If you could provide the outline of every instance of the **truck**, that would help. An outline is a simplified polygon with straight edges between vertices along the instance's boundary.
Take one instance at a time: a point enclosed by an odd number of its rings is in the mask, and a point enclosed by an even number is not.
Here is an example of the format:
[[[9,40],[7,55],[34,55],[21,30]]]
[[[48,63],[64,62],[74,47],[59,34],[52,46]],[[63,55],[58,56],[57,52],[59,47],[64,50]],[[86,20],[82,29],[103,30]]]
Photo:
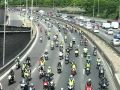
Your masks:
[[[106,22],[102,23],[102,28],[107,29],[108,29],[112,26],[110,25],[112,24]]]
[[[111,28],[116,29],[120,28],[119,27],[119,22],[111,22]]]

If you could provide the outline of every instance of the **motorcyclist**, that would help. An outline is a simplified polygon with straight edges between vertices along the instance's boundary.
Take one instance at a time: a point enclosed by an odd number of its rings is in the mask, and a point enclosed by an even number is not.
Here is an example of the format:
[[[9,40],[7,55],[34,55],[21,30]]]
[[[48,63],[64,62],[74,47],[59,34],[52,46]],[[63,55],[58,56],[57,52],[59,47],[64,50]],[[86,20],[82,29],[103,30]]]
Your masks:
[[[86,61],[89,63],[91,62],[91,55],[87,55]]]
[[[106,89],[107,88],[109,84],[107,78],[105,77],[103,77],[99,83],[99,84],[101,87],[101,89]]]
[[[90,62],[87,62],[85,66],[85,69],[89,68],[90,70],[91,66]]]
[[[29,55],[26,59],[26,63],[29,65],[27,66],[31,66],[31,61]]]
[[[92,84],[91,79],[88,79],[86,83],[86,89],[84,90],[94,90],[92,88]]]
[[[43,56],[42,55],[39,61],[39,67],[43,67],[44,70],[45,62],[46,62]]]
[[[88,40],[86,38],[85,37],[84,44],[86,47],[87,45]]]
[[[101,61],[101,59],[98,57],[96,61],[98,67],[99,65],[100,67]]]
[[[48,50],[46,49],[44,53],[44,57],[46,61],[48,58]]]
[[[46,54],[48,54],[48,50],[46,48],[45,53]]]
[[[79,50],[76,46],[75,51],[75,56],[78,56],[79,54]]]
[[[76,62],[73,60],[71,64],[71,69],[75,69],[76,71],[77,67]]]
[[[88,51],[88,48],[86,47],[84,47],[83,52],[84,56],[87,55]]]
[[[19,67],[20,69],[20,62],[19,55],[16,59],[17,66],[16,64],[18,70]]]
[[[73,75],[70,75],[70,77],[68,83],[69,85],[74,86],[75,82],[75,78],[74,80]]]
[[[40,42],[42,42],[43,41],[42,34],[40,37]]]
[[[65,43],[67,40],[67,36],[65,34],[64,39]]]
[[[58,62],[57,67],[62,67],[62,66],[61,62]]]
[[[47,70],[47,73],[50,74],[52,73],[52,68],[49,66]]]
[[[27,69],[25,69],[24,74],[24,78],[29,79],[30,79],[31,75],[31,69],[29,68]]]
[[[63,52],[60,51],[59,54],[60,60],[63,59]]]
[[[14,77],[14,72],[12,68],[9,74],[10,75],[13,77]]]

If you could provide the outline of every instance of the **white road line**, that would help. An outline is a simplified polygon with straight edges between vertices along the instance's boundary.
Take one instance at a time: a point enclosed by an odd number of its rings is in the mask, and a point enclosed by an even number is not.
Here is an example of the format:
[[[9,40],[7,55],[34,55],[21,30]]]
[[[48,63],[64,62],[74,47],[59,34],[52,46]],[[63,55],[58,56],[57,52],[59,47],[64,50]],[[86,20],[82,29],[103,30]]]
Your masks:
[[[33,74],[37,68],[35,67],[32,71]]]
[[[85,69],[83,69],[83,75],[85,75]]]

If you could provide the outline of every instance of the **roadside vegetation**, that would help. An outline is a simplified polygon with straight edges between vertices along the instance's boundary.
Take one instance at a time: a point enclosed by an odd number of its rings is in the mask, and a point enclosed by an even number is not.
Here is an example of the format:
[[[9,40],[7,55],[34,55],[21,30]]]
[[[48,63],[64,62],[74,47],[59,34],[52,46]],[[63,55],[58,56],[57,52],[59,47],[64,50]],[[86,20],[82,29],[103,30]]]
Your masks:
[[[54,6],[57,7],[78,7],[85,10],[84,14],[83,11],[82,14],[86,15],[93,16],[93,6],[94,8],[95,13],[95,17],[108,18],[114,19],[118,19],[119,13],[120,0],[34,0],[32,1],[34,1],[34,6],[47,7],[53,7],[53,3],[54,1]],[[26,0],[7,0],[9,4],[9,6],[19,6],[21,4],[23,6],[25,6]],[[3,4],[1,4],[5,1],[4,0],[0,0],[0,6],[3,7]],[[28,1],[28,6],[32,5],[31,4],[31,2],[32,0],[29,0]],[[76,11],[78,12],[76,13],[81,13],[81,12]],[[99,9],[98,10],[98,6],[99,4]],[[99,1],[99,3],[97,2]]]

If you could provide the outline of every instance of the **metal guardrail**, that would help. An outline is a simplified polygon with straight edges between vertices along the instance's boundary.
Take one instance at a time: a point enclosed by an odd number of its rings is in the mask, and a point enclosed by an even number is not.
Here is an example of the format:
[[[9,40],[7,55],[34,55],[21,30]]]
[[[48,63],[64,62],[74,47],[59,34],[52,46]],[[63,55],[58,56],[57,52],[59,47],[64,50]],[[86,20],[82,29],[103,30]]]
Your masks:
[[[1,68],[0,69],[0,76],[4,74],[6,70],[7,70],[13,66],[14,63],[15,65],[15,61],[18,56],[21,57],[25,54],[30,47],[34,41],[36,37],[37,33],[35,30],[35,33],[33,37],[29,42],[25,48],[14,58],[9,62]],[[35,29],[34,27],[33,29]],[[35,24],[34,25],[35,27]]]
[[[106,60],[110,67],[112,71],[112,76],[114,77],[112,77],[115,83],[117,90],[120,90],[120,88],[119,81],[118,83],[116,76],[115,78],[115,73],[116,73],[115,69],[113,65],[110,61],[109,59],[101,49],[92,39],[93,38],[90,38],[88,34],[87,35],[84,31],[85,30],[92,34],[93,34],[104,42],[109,46],[109,44],[112,49],[113,47],[113,51],[114,50],[113,46],[112,46],[102,38],[99,36],[93,33],[92,31],[88,30],[87,29],[82,27],[82,28],[79,26],[64,20],[57,18],[55,18],[51,17],[54,19],[61,21],[70,25],[72,25],[79,30],[80,30],[84,32],[82,33],[84,33],[87,38],[94,44],[98,47],[98,49],[101,54]],[[116,53],[119,55],[119,52],[118,54],[115,48]],[[82,29],[83,29],[83,30],[82,30]]]

